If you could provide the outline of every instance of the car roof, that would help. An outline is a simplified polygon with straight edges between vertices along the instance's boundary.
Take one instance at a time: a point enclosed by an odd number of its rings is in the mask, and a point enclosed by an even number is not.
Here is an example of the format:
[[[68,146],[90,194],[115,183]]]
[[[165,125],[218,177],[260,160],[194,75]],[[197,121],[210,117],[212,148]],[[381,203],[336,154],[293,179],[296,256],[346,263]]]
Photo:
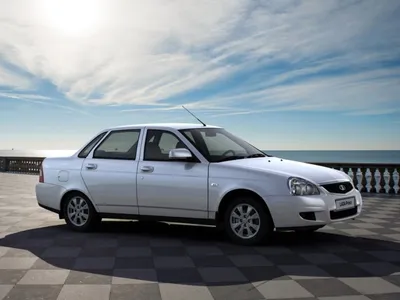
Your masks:
[[[221,128],[221,127],[210,125],[203,126],[202,124],[194,123],[149,123],[147,124],[137,124],[125,125],[107,128],[106,130],[125,129],[132,129],[148,127],[158,128],[173,129],[179,130],[182,129],[206,128]]]

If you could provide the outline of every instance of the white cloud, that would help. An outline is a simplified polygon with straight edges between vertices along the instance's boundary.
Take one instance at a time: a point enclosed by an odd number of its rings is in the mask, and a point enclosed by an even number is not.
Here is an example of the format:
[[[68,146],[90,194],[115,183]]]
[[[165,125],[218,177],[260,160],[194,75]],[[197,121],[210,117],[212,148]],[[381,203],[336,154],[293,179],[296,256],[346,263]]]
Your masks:
[[[400,2],[390,0],[372,1],[347,0],[303,1],[176,0],[172,1],[156,0],[141,1],[111,0],[61,1],[58,7],[54,7],[53,0],[12,1],[0,0],[0,28],[0,58],[35,77],[50,81],[71,100],[88,104],[123,104],[158,105],[152,108],[139,108],[131,111],[145,111],[151,109],[166,111],[180,109],[180,106],[168,104],[168,99],[236,74],[263,66],[265,71],[263,75],[253,74],[248,83],[227,87],[223,93],[186,106],[207,112],[214,111],[216,115],[229,114],[245,114],[286,109],[309,110],[334,109],[373,111],[378,107],[382,112],[399,102],[399,69],[384,69],[379,63],[396,58],[400,46],[399,21],[394,11],[400,8]],[[303,76],[318,75],[326,71],[342,71],[351,68],[359,70],[350,75],[332,74],[328,77],[303,79]],[[10,86],[19,81],[12,78],[0,68],[0,81]],[[243,109],[248,102],[257,107],[250,110]],[[287,68],[291,71],[282,73]]]
[[[4,67],[0,64],[0,89],[3,85],[3,87],[7,87],[15,89],[20,90],[28,89],[32,87],[32,83],[30,79],[25,76],[21,75],[18,74]]]
[[[8,98],[8,99],[12,99],[30,103],[31,104],[42,105],[59,109],[66,113],[76,113],[80,114],[94,116],[85,110],[72,107],[52,101],[53,100],[58,100],[46,96],[31,94],[22,93],[8,92],[0,92],[0,100]]]

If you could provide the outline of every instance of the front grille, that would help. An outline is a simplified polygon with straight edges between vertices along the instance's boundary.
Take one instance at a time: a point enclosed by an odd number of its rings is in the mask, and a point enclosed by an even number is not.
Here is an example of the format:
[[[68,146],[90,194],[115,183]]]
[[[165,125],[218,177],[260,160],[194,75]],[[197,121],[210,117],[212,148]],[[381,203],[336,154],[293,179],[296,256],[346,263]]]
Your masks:
[[[328,192],[332,193],[341,194],[345,194],[353,190],[353,186],[351,182],[342,182],[338,183],[335,183],[322,185]]]
[[[357,207],[355,207],[350,209],[339,211],[330,211],[330,216],[331,220],[340,219],[352,216],[357,214]]]

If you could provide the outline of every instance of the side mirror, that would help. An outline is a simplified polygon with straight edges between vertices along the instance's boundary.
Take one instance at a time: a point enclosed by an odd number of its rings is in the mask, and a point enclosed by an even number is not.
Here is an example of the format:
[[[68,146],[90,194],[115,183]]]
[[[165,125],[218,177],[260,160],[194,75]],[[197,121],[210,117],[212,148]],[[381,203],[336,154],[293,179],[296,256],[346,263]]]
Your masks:
[[[183,148],[176,148],[178,149],[174,149],[170,150],[169,155],[169,159],[174,160],[185,160],[193,157],[192,156],[191,152],[187,149]]]

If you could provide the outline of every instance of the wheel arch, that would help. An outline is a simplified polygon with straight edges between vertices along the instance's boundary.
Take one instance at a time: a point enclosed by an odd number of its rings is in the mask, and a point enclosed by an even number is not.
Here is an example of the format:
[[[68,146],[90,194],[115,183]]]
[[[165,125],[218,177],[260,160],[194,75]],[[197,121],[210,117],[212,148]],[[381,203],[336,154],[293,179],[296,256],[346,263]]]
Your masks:
[[[225,194],[222,198],[219,204],[215,219],[216,219],[216,224],[218,225],[222,225],[224,213],[228,207],[231,200],[237,197],[250,197],[252,198],[260,204],[261,204],[265,211],[269,216],[272,223],[272,225],[275,229],[274,221],[269,208],[267,204],[261,196],[257,193],[256,192],[246,188],[238,188],[230,191]]]
[[[64,205],[66,200],[73,194],[80,195],[88,199],[94,208],[97,213],[97,209],[92,200],[86,193],[80,190],[76,189],[72,189],[67,191],[63,194],[60,202],[60,206],[59,215],[60,219],[64,219],[65,215],[64,214]]]

